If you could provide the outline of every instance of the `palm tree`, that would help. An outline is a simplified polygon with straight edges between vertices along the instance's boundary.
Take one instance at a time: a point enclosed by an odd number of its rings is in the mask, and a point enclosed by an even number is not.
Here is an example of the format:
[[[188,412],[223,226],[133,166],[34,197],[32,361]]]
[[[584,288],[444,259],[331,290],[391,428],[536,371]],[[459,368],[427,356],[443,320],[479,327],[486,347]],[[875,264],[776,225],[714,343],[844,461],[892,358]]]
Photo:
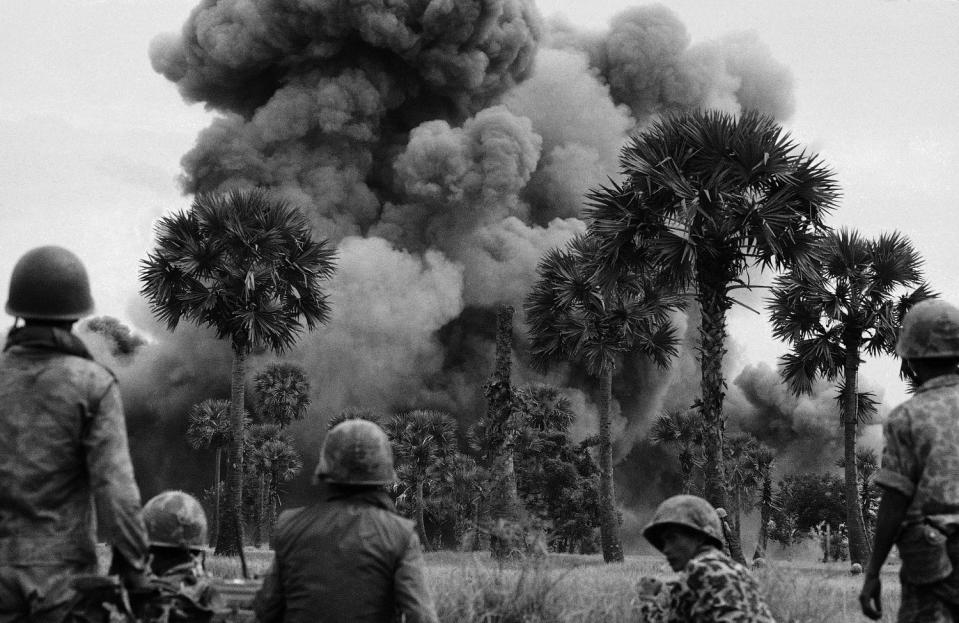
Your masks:
[[[730,513],[733,542],[741,545],[741,518],[743,513],[749,511],[753,506],[753,502],[756,491],[761,484],[761,475],[757,469],[754,460],[754,453],[758,450],[759,442],[755,437],[747,433],[737,432],[726,436],[724,447],[726,459],[724,467],[727,475],[727,492],[732,512]]]
[[[752,268],[804,267],[814,239],[825,229],[824,218],[835,206],[839,193],[832,173],[813,155],[808,157],[771,118],[749,111],[738,117],[717,111],[700,111],[664,117],[632,140],[624,149],[620,162],[627,177],[624,186],[614,183],[591,194],[586,216],[589,220],[589,233],[600,239],[598,257],[601,274],[618,275],[623,264],[655,265],[671,289],[693,292],[701,310],[698,350],[701,370],[701,411],[704,419],[705,497],[716,507],[726,506],[726,486],[723,468],[723,405],[725,382],[722,368],[727,334],[726,316],[736,289],[752,287],[747,271]]]
[[[484,502],[481,521],[484,529],[484,546],[488,536],[490,554],[499,560],[512,555],[521,540],[525,541],[524,511],[518,492],[513,449],[519,427],[516,406],[518,396],[512,384],[513,319],[514,309],[511,305],[501,305],[497,312],[494,366],[488,382],[483,387],[487,403],[486,413],[479,423],[481,428],[483,466],[490,479],[487,498]]]
[[[254,388],[262,414],[271,421],[283,428],[304,417],[311,401],[309,397],[310,385],[302,368],[292,364],[272,363],[254,376]]]
[[[750,452],[749,460],[759,480],[759,497],[757,501],[757,505],[760,511],[760,523],[756,547],[754,551],[753,559],[765,558],[769,532],[769,526],[774,512],[778,510],[778,503],[772,487],[772,471],[775,464],[775,453],[771,448],[759,442]]]
[[[530,355],[533,367],[545,372],[553,362],[566,361],[582,364],[590,375],[599,378],[599,440],[601,535],[604,560],[610,562],[623,560],[614,501],[610,404],[612,400],[612,382],[617,360],[621,355],[636,350],[650,357],[659,365],[665,367],[676,353],[676,338],[667,314],[681,306],[681,299],[657,288],[646,272],[623,273],[616,279],[599,285],[593,278],[593,272],[587,261],[598,252],[595,240],[578,235],[568,245],[566,250],[552,249],[541,260],[537,269],[538,279],[526,300],[525,309],[531,346]]]
[[[230,444],[232,437],[232,431],[230,419],[230,401],[221,399],[207,399],[192,406],[188,416],[188,425],[186,435],[187,442],[194,449],[204,449],[213,448],[215,453],[214,478],[214,509],[210,536],[211,540],[215,539],[219,529],[222,450]],[[244,416],[245,423],[249,422],[248,416]]]
[[[190,209],[160,218],[156,225],[156,246],[140,264],[141,291],[156,317],[173,332],[181,319],[213,329],[219,339],[228,339],[233,352],[230,417],[233,436],[230,451],[228,487],[228,520],[218,534],[216,553],[236,553],[242,541],[240,510],[242,495],[242,466],[245,363],[250,351],[265,348],[280,354],[294,345],[304,325],[311,331],[329,318],[330,308],[321,283],[333,275],[335,254],[325,241],[313,241],[309,223],[300,211],[258,189],[252,191],[197,195]]]
[[[302,459],[296,450],[291,439],[280,431],[276,435],[268,437],[252,451],[252,458],[261,477],[260,502],[262,511],[259,515],[259,531],[261,536],[266,536],[271,532],[276,518],[276,511],[279,505],[279,483],[291,481],[302,470],[303,464]]]
[[[914,303],[933,295],[922,279],[920,256],[906,237],[896,232],[868,240],[855,230],[843,229],[825,235],[817,246],[814,271],[791,271],[777,279],[769,302],[774,336],[790,345],[792,350],[781,358],[780,372],[792,391],[798,394],[811,392],[814,381],[819,377],[840,382],[841,416],[843,427],[847,524],[852,562],[864,564],[869,556],[858,492],[856,453],[857,426],[867,415],[872,396],[858,390],[858,371],[863,355],[894,355],[897,330],[905,313]]]
[[[395,457],[397,476],[406,487],[407,492],[412,493],[412,508],[418,534],[426,550],[431,548],[426,534],[424,512],[425,508],[424,489],[436,482],[442,473],[445,462],[455,453],[457,424],[448,413],[432,410],[415,410],[407,413],[395,415],[388,420],[386,426]]]
[[[528,385],[517,390],[518,400],[522,405],[524,425],[534,430],[541,432],[553,431],[568,432],[569,428],[575,419],[575,414],[571,409],[571,404],[569,400],[556,386],[538,383]]]
[[[873,490],[873,480],[880,467],[880,458],[874,449],[866,447],[857,447],[856,454],[857,472],[859,480],[859,496],[861,511],[867,536],[867,542],[871,542],[871,536],[874,526],[877,500]],[[837,467],[845,468],[845,457],[840,457],[836,462]]]
[[[690,493],[693,488],[692,478],[694,466],[701,465],[702,443],[702,423],[700,413],[693,408],[683,410],[668,410],[658,417],[650,432],[650,440],[655,444],[668,447],[677,446],[684,494]]]
[[[271,423],[251,425],[247,427],[244,452],[244,466],[247,476],[244,488],[247,499],[252,498],[252,522],[253,526],[252,541],[253,545],[259,546],[267,533],[265,518],[265,510],[269,496],[268,469],[265,463],[261,460],[258,452],[267,442],[278,438],[281,430],[279,425]]]

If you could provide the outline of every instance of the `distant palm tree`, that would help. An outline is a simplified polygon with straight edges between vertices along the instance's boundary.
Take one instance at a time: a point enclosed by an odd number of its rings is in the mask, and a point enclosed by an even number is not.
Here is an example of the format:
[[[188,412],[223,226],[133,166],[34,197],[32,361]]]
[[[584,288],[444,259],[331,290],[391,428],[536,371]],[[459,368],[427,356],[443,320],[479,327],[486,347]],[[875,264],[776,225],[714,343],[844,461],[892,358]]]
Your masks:
[[[649,433],[650,440],[655,444],[667,447],[675,446],[679,450],[678,454],[684,495],[690,493],[693,489],[693,467],[702,465],[702,422],[700,413],[693,408],[683,410],[668,410],[658,417]]]
[[[840,413],[843,425],[846,506],[851,562],[865,564],[869,554],[858,491],[859,481],[855,459],[857,427],[875,403],[871,395],[858,389],[858,373],[862,355],[894,355],[898,328],[907,310],[917,302],[933,295],[921,276],[922,259],[906,237],[896,232],[873,239],[864,238],[858,231],[845,228],[825,235],[816,247],[814,270],[791,271],[777,279],[770,300],[773,335],[791,345],[791,351],[781,358],[781,374],[794,393],[810,393],[817,377],[840,382]]]
[[[221,399],[207,399],[192,406],[188,416],[188,425],[186,435],[187,442],[193,449],[214,449],[215,454],[214,477],[214,509],[210,534],[211,540],[215,539],[219,529],[222,451],[230,444],[233,434],[230,419],[230,401]],[[245,424],[249,422],[249,416],[244,415]]]
[[[252,521],[253,527],[252,540],[253,546],[259,546],[268,535],[269,530],[265,521],[265,511],[269,494],[269,486],[268,469],[258,455],[258,451],[269,441],[279,438],[281,427],[273,423],[251,425],[247,427],[244,446],[244,469],[246,473],[246,483],[244,487],[247,499],[252,498]]]
[[[558,431],[567,432],[575,418],[575,414],[572,410],[570,401],[556,386],[545,384],[537,383],[522,387],[517,391],[523,399],[519,402],[526,408],[523,417],[524,425],[538,431]]]
[[[436,482],[442,473],[445,462],[456,452],[456,439],[457,423],[448,413],[432,410],[415,410],[395,415],[388,420],[385,427],[393,448],[398,477],[412,496],[412,509],[417,531],[425,549],[430,549],[430,543],[426,534],[424,513],[425,507],[424,488]]]
[[[772,471],[775,464],[775,452],[765,444],[759,443],[750,452],[749,460],[759,480],[759,493],[757,504],[760,511],[760,523],[756,547],[754,551],[753,559],[765,558],[768,541],[770,523],[774,513],[779,509],[776,497],[773,491],[772,480]]]
[[[589,263],[598,250],[594,240],[583,236],[576,236],[564,250],[552,249],[541,260],[537,270],[538,278],[524,305],[529,329],[531,365],[544,372],[553,362],[568,361],[582,364],[590,374],[599,379],[599,441],[601,536],[605,562],[623,561],[614,501],[611,423],[612,381],[617,359],[627,352],[639,351],[664,368],[676,353],[676,337],[668,318],[669,313],[682,305],[679,298],[658,288],[645,272],[624,273],[602,285],[595,281]]]
[[[333,274],[335,254],[326,241],[314,242],[310,224],[299,210],[284,202],[274,200],[263,190],[233,191],[227,194],[197,194],[190,209],[160,218],[156,225],[156,244],[140,267],[141,294],[146,298],[155,316],[174,331],[181,319],[214,329],[218,338],[229,340],[234,355],[231,376],[231,424],[233,432],[228,475],[228,520],[218,534],[216,553],[236,553],[242,541],[241,509],[245,362],[250,352],[265,347],[279,354],[294,345],[304,325],[310,330],[327,321],[331,310],[321,284]]]
[[[874,529],[876,508],[874,508],[876,501],[873,491],[873,480],[880,467],[880,460],[876,450],[866,447],[858,447],[856,451],[857,474],[859,478],[860,490],[859,496],[862,515],[867,534],[867,542],[871,541],[871,534]],[[840,457],[836,462],[837,467],[845,468],[845,457]]]
[[[824,218],[835,206],[840,193],[832,173],[813,155],[806,155],[773,119],[750,111],[738,116],[715,111],[701,111],[667,116],[636,136],[624,149],[620,161],[627,178],[624,185],[613,184],[592,194],[586,214],[589,234],[600,240],[596,257],[601,273],[619,274],[623,264],[653,265],[672,289],[693,292],[701,310],[698,349],[701,371],[701,411],[704,419],[705,497],[716,507],[726,507],[726,485],[723,464],[723,406],[725,382],[723,368],[727,335],[726,313],[737,301],[732,295],[736,289],[752,287],[748,273],[751,268],[807,267],[813,240],[826,229]],[[738,543],[729,544],[735,558],[745,561]]]
[[[734,538],[737,543],[741,543],[741,519],[744,512],[748,513],[752,507],[756,491],[761,484],[761,476],[754,461],[759,442],[752,434],[737,432],[728,435],[725,440],[724,451],[726,457],[725,468],[727,476],[728,498],[731,507],[730,522]]]
[[[279,483],[291,481],[302,470],[303,462],[292,441],[286,434],[279,431],[275,436],[268,436],[265,440],[252,450],[252,458],[261,478],[261,512],[259,516],[260,535],[265,538],[272,530],[279,504]]]
[[[272,363],[254,376],[254,388],[262,414],[271,421],[284,428],[293,422],[303,418],[311,401],[309,395],[310,385],[303,370],[297,365],[285,363]]]

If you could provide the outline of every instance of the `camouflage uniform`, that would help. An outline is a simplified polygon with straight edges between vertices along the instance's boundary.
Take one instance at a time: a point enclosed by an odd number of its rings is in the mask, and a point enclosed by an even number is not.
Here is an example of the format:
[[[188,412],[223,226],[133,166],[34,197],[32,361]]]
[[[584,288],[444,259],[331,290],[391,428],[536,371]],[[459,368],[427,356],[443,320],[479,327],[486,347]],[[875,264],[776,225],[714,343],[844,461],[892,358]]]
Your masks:
[[[653,623],[776,623],[763,599],[757,582],[749,571],[712,545],[705,545],[686,565],[677,581],[667,583],[662,592],[654,598],[644,598],[640,606],[641,620]]]
[[[68,331],[52,327],[28,326],[12,330],[0,361],[0,623],[25,620],[53,621],[62,619],[73,595],[69,587],[69,575],[96,572],[95,531],[97,524],[103,537],[114,546],[115,555],[135,571],[144,570],[147,547],[145,528],[140,513],[140,498],[129,455],[123,414],[117,382],[108,370],[94,362],[81,341]],[[92,516],[95,499],[98,522]]]
[[[155,621],[162,621],[170,623],[204,623],[212,619],[215,612],[223,607],[222,600],[206,574],[195,561],[170,568],[161,576],[151,579],[140,599],[133,598],[133,608],[138,619],[146,622]]]
[[[892,411],[884,427],[885,446],[883,452],[882,467],[874,481],[881,486],[898,491],[911,499],[905,521],[919,521],[926,516],[954,533],[959,522],[959,430],[959,375],[950,374],[931,379],[922,385],[913,397]],[[904,575],[900,577],[902,588],[902,602],[898,621],[903,622],[943,622],[959,620],[959,537],[951,536],[948,544],[949,556],[955,569],[949,577],[933,584],[917,585]]]

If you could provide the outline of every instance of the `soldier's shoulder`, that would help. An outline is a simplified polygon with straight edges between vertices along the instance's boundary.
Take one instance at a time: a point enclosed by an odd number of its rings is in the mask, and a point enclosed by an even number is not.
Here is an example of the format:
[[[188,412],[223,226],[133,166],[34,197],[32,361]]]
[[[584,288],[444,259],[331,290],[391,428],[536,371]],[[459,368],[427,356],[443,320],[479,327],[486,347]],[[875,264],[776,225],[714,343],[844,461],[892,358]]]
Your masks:
[[[96,385],[107,386],[118,382],[117,377],[113,370],[104,364],[94,359],[90,359],[74,355],[67,355],[61,358],[62,365],[78,374],[82,375],[88,379],[88,381]]]
[[[275,541],[281,538],[288,530],[297,517],[302,515],[304,511],[307,507],[295,507],[281,511],[277,517],[273,532],[271,536],[271,545],[275,545]]]

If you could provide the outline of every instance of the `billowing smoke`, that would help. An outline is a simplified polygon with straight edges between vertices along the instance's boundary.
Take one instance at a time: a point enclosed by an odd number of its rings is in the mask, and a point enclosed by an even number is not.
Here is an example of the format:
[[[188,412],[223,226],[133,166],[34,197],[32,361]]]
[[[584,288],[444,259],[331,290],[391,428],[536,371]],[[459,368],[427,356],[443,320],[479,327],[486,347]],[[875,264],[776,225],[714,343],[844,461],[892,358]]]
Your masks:
[[[820,380],[814,384],[811,394],[795,396],[782,381],[777,371],[765,363],[746,365],[733,380],[728,393],[726,413],[732,424],[742,431],[751,433],[775,450],[781,471],[802,472],[816,472],[833,467],[843,454],[842,433],[836,384]],[[879,427],[875,425],[861,426],[859,444],[875,448]],[[881,401],[883,392],[860,374],[858,381],[860,391],[871,392],[876,400]]]
[[[318,237],[330,238],[340,250],[339,268],[330,286],[333,316],[329,325],[306,337],[288,358],[303,364],[314,386],[314,423],[348,406],[383,408],[428,406],[447,409],[465,423],[483,411],[482,384],[491,371],[496,304],[510,303],[520,310],[542,254],[586,229],[581,216],[584,192],[618,174],[618,154],[627,137],[663,112],[713,106],[733,111],[751,107],[784,119],[792,112],[792,78],[754,35],[732,35],[716,41],[692,44],[683,24],[667,9],[659,5],[627,10],[604,33],[584,33],[567,24],[543,22],[532,0],[267,1],[202,0],[178,34],[156,37],[149,52],[155,69],[176,84],[186,101],[203,103],[217,115],[183,159],[182,185],[186,194],[265,185],[307,212]],[[188,405],[228,382],[228,348],[196,351],[195,330],[183,329],[172,337],[158,330],[139,358],[137,374],[148,374],[169,407],[132,397],[131,425],[182,416]],[[639,360],[625,364],[617,379],[619,456],[626,456],[650,416],[667,401],[676,373],[660,373]],[[567,386],[584,415],[594,413],[588,381],[573,369],[549,378]],[[516,381],[541,379],[524,367],[522,312],[517,314]],[[303,424],[297,430],[304,447],[315,448],[322,426]],[[193,377],[171,374],[196,362],[203,364]],[[590,427],[581,421],[576,428],[585,435]],[[209,384],[212,369],[223,379]],[[146,397],[135,385],[129,393]]]

